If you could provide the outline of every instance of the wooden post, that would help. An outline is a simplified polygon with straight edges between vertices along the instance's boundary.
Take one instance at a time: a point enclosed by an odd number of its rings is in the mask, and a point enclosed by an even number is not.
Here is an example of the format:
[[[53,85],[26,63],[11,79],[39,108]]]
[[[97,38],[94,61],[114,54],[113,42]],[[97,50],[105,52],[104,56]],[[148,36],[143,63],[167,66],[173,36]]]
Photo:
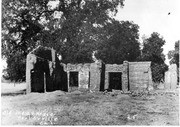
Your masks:
[[[46,75],[44,71],[44,94],[46,91]]]

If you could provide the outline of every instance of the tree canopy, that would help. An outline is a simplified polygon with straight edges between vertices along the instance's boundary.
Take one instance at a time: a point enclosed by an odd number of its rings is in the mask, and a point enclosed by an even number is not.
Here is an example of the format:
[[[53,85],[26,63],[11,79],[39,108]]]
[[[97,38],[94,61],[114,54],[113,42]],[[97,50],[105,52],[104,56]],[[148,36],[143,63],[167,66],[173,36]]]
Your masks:
[[[66,57],[69,63],[69,59],[68,57],[74,54],[74,50],[79,47],[83,43],[97,41],[97,36],[98,26],[102,26],[108,22],[111,18],[108,13],[112,13],[116,14],[118,5],[123,6],[123,0],[91,0],[93,1],[85,0],[63,0],[55,1],[53,8],[51,3],[50,5],[51,0],[16,0],[18,1],[10,0],[4,0],[2,12],[3,16],[2,27],[3,25],[3,49],[9,49],[13,51],[16,49],[22,50],[26,54],[33,48],[40,44],[49,46],[54,47],[57,51],[61,51],[65,61]],[[9,54],[4,50],[3,51],[3,55]]]
[[[103,60],[106,63],[114,63],[121,64],[124,60],[133,61],[143,60],[146,61],[152,61],[153,81],[160,81],[167,67],[164,63],[165,58],[164,56],[162,47],[165,43],[164,39],[157,33],[152,33],[151,37],[144,39],[142,53],[141,53],[139,41],[139,26],[129,21],[116,21],[111,15],[116,15],[118,8],[124,6],[124,0],[2,0],[2,56],[6,58],[7,62],[7,78],[17,81],[20,79],[25,80],[25,61],[27,54],[34,48],[40,45],[54,48],[58,53],[62,55],[62,63],[82,63],[93,62],[92,55],[94,51],[96,57]],[[157,69],[158,67],[160,71],[156,74]],[[160,76],[156,75],[160,73]]]
[[[163,48],[162,48],[165,43],[165,39],[164,41],[163,37],[160,37],[160,34],[156,32],[153,32],[149,38],[145,38],[143,41],[143,46],[142,53],[139,60],[144,61],[151,61],[152,63],[151,67],[152,71],[152,77],[154,82],[160,82],[164,81],[165,70],[166,71],[168,70],[168,66],[165,63],[165,55],[163,53]]]
[[[180,40],[179,40],[177,41],[176,41],[174,46],[174,50],[169,51],[168,54],[168,59],[170,59],[170,64],[176,64],[178,68],[179,66],[179,48]]]
[[[131,61],[136,61],[138,56],[140,55],[140,44],[138,40],[139,38],[139,27],[138,25],[128,21],[112,21],[112,23],[108,23],[105,27],[106,34],[107,34],[104,38],[104,40],[99,46],[97,57],[101,59],[106,63],[114,64],[114,63],[118,64],[122,64],[124,60]]]
[[[7,59],[8,68],[7,70],[9,75],[11,79],[16,80],[11,76],[13,72],[17,76],[17,72],[12,65],[16,66],[18,70],[25,76],[25,71],[18,68],[21,62],[25,66],[25,61],[26,56],[32,49],[38,45],[53,47],[56,51],[62,55],[63,62],[65,63],[72,62],[70,63],[88,62],[92,61],[91,55],[94,50],[96,50],[98,44],[102,39],[105,35],[102,30],[107,23],[111,22],[112,18],[110,14],[116,15],[119,6],[124,7],[124,0],[55,0],[57,1],[51,0],[3,0],[2,3],[2,56]],[[24,59],[18,62],[14,61],[17,57]]]

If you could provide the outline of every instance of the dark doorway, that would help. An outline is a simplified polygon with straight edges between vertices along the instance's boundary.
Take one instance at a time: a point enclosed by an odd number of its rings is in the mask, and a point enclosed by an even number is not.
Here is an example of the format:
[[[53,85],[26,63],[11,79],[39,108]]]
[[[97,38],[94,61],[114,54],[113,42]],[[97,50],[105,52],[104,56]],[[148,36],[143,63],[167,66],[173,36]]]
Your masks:
[[[109,72],[109,89],[123,90],[122,89],[122,73],[120,72]]]
[[[44,72],[39,70],[31,70],[31,92],[44,92]]]
[[[69,86],[72,87],[78,87],[78,72],[70,72],[70,82]]]
[[[105,63],[102,62],[101,73],[100,86],[100,91],[104,91],[105,77]]]

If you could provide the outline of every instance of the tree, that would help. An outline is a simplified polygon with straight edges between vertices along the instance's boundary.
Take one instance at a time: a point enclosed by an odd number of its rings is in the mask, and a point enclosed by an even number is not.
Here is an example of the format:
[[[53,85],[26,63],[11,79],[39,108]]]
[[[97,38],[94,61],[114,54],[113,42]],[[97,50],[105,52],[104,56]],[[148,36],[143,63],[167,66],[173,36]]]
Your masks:
[[[176,64],[179,69],[179,46],[180,40],[179,40],[175,42],[175,45],[174,50],[169,51],[168,54],[168,59],[170,59],[170,64]]]
[[[19,78],[23,77],[16,72],[23,72],[20,74],[26,74],[18,66],[16,70],[12,65],[26,64],[23,62],[29,52],[35,47],[40,44],[44,46],[52,47],[62,55],[63,61],[64,63],[71,62],[75,63],[82,62],[88,62],[92,61],[91,54],[94,50],[101,36],[101,31],[102,26],[106,25],[112,19],[109,14],[110,13],[116,14],[118,5],[123,6],[124,0],[87,0],[27,0],[3,0],[2,3],[2,56],[7,59],[8,63],[9,78],[13,80],[16,79],[12,74]],[[16,57],[22,57],[23,60],[18,62],[13,60]],[[50,3],[54,2],[54,5],[50,4]]]
[[[128,21],[121,21],[121,22],[113,20],[112,23],[108,23],[104,28],[107,32],[103,42],[99,46],[98,50],[97,57],[101,59],[106,63],[109,63],[114,64],[112,63],[122,64],[124,60],[131,61],[135,61],[140,54],[140,45],[138,41],[139,37],[138,31],[139,33],[139,27],[138,25]]]
[[[17,53],[12,56],[8,56],[11,58],[7,58],[7,68],[3,71],[6,71],[6,75],[4,75],[4,78],[10,80],[8,79],[13,80],[16,82],[19,81],[24,81],[25,79],[26,64],[26,60],[21,52],[15,52]]]
[[[159,36],[161,35],[156,32],[153,32],[150,37],[143,40],[143,46],[142,53],[139,59],[141,61],[150,61],[152,62],[151,66],[152,72],[152,77],[154,82],[160,82],[164,80],[165,71],[169,70],[168,69],[168,67],[165,63],[165,55],[163,53],[163,48],[162,48],[165,43],[165,40],[161,37]]]
[[[6,58],[7,63],[7,67],[6,72],[7,73],[6,78],[9,79],[17,81],[20,80],[25,80],[25,62],[26,56],[28,53],[30,51],[38,44],[36,39],[43,29],[43,26],[39,23],[40,19],[40,16],[38,16],[41,10],[43,10],[42,8],[33,2],[31,4],[30,1],[24,0],[19,0],[15,1],[11,0],[3,0],[2,3],[2,53],[2,57]]]

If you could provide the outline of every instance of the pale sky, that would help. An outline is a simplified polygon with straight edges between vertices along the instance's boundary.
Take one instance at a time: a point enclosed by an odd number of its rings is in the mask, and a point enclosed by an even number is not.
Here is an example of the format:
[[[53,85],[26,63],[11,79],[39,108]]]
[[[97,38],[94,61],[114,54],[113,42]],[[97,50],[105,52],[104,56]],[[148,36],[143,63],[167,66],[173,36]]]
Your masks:
[[[132,21],[140,26],[140,38],[144,35],[148,36],[149,37],[152,32],[158,32],[165,39],[166,43],[164,47],[164,54],[167,54],[169,50],[173,50],[175,41],[180,40],[180,0],[125,0],[125,6],[119,10],[116,16],[117,21],[118,20],[127,20]],[[167,14],[170,13],[170,15]]]

